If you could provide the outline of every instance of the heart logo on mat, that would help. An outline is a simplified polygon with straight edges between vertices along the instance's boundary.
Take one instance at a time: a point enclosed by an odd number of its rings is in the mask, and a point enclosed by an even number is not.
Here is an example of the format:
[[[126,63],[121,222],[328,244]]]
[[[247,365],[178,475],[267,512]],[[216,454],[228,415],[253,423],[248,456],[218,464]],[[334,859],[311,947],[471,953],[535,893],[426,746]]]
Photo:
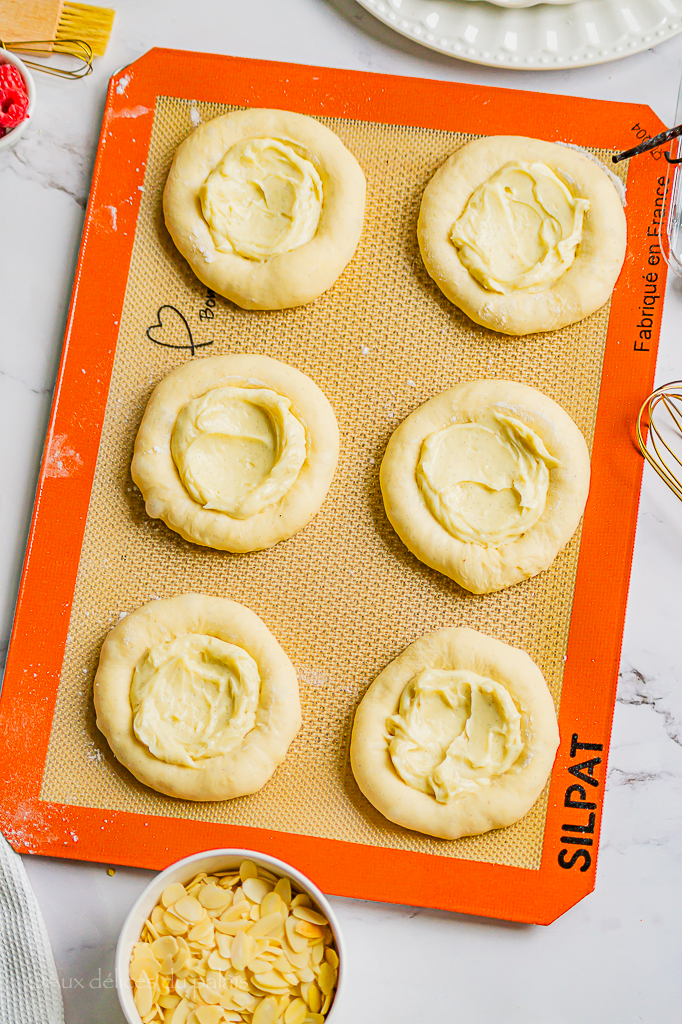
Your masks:
[[[194,355],[196,349],[212,345],[213,341],[198,343],[194,341],[191,329],[185,316],[176,307],[164,303],[158,310],[156,323],[147,328],[146,335],[154,344],[164,347],[188,350]]]

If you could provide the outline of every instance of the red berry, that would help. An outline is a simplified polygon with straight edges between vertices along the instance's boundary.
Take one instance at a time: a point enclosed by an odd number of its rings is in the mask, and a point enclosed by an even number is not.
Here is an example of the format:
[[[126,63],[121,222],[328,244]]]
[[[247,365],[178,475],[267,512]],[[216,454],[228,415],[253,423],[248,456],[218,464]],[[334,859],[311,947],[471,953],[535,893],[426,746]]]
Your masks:
[[[6,131],[15,127],[28,116],[28,95],[25,82],[21,74],[14,65],[8,63],[0,65],[0,128],[3,136]]]

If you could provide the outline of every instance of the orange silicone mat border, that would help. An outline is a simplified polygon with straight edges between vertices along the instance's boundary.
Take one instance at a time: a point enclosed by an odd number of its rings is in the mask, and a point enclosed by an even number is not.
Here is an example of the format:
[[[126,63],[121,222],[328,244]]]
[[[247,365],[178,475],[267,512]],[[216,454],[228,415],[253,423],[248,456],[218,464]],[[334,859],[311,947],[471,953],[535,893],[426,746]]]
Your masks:
[[[154,49],[115,76],[110,84],[57,384],[35,504],[0,705],[0,775],[5,783],[0,804],[0,828],[18,851],[157,869],[202,848],[243,845],[278,855],[312,876],[327,893],[441,908],[506,919],[548,924],[593,889],[601,807],[643,463],[632,442],[632,426],[641,403],[652,387],[666,265],[646,263],[657,244],[661,166],[651,154],[633,162],[628,179],[629,251],[612,302],[593,452],[593,482],[584,522],[560,714],[561,745],[552,777],[541,869],[529,870],[249,828],[53,804],[38,799],[54,709],[124,297],[157,94],[247,106],[279,107],[306,113],[479,134],[519,134],[616,150],[628,148],[641,125],[651,136],[663,127],[649,107],[161,49]],[[641,341],[637,328],[646,272],[658,275],[652,341]],[[572,736],[601,750],[571,750]],[[572,784],[572,799],[586,807],[565,808],[565,793]],[[117,231],[112,230],[110,206],[118,207]]]

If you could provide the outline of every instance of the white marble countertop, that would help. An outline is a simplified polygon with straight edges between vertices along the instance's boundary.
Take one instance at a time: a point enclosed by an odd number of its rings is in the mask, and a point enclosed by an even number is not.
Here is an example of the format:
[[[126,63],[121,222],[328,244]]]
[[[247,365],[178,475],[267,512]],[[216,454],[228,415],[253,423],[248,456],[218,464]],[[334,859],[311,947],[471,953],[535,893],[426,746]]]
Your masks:
[[[679,1019],[681,996],[682,913],[682,630],[678,621],[682,575],[682,507],[648,468],[645,474],[611,752],[596,891],[548,928],[508,924],[448,913],[335,899],[350,951],[346,1011],[359,1024],[430,1022],[468,1024],[605,1024],[657,1024]],[[386,29],[351,0],[157,0],[116,0],[117,18],[109,50],[88,79],[77,84],[38,75],[38,105],[33,125],[16,149],[0,155],[0,435],[6,439],[0,449],[0,646],[6,650],[41,452],[49,412],[108,77],[155,45],[650,104],[664,122],[671,125],[682,67],[682,36],[619,62],[570,71],[518,72],[477,67],[425,50]],[[27,857],[25,862],[47,924],[63,986],[67,1024],[122,1024],[112,979],[114,947],[122,920],[150,873],[119,868],[111,878],[105,866]],[[682,290],[677,282],[668,286],[657,376],[659,382],[682,376]]]

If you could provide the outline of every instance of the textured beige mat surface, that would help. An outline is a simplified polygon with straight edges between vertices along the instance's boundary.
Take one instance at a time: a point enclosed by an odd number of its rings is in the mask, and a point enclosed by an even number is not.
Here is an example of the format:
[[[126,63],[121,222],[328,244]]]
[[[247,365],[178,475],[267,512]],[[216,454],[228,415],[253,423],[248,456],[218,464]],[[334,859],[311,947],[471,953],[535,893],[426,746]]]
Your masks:
[[[423,269],[416,240],[416,222],[422,190],[439,163],[468,137],[440,131],[330,119],[326,121],[356,155],[369,179],[366,227],[356,256],[336,286],[309,307],[277,312],[247,312],[209,295],[174,248],[162,222],[161,193],[173,151],[199,117],[205,120],[231,108],[164,97],[158,99],[131,267],[41,795],[41,800],[276,830],[530,868],[539,868],[546,808],[546,793],[523,820],[506,830],[454,842],[433,839],[390,825],[359,793],[349,768],[348,745],[354,709],[369,683],[392,658],[419,635],[444,625],[469,625],[525,649],[543,670],[558,708],[580,542],[579,532],[547,573],[505,591],[483,597],[470,595],[411,556],[385,519],[378,481],[380,460],[391,431],[413,409],[434,394],[462,380],[489,377],[515,379],[540,389],[564,406],[592,443],[608,318],[608,306],[580,324],[549,335],[510,340],[475,325],[446,301]],[[248,605],[262,617],[294,662],[299,675],[304,724],[283,765],[259,794],[223,804],[195,804],[172,800],[145,788],[115,761],[94,723],[92,684],[101,642],[117,619],[146,601],[188,591],[223,595]],[[338,417],[343,445],[338,470],[322,511],[300,535],[267,551],[235,556],[193,546],[148,517],[128,472],[137,427],[153,385],[192,354],[197,358],[234,352],[266,353],[308,373],[329,397]]]

